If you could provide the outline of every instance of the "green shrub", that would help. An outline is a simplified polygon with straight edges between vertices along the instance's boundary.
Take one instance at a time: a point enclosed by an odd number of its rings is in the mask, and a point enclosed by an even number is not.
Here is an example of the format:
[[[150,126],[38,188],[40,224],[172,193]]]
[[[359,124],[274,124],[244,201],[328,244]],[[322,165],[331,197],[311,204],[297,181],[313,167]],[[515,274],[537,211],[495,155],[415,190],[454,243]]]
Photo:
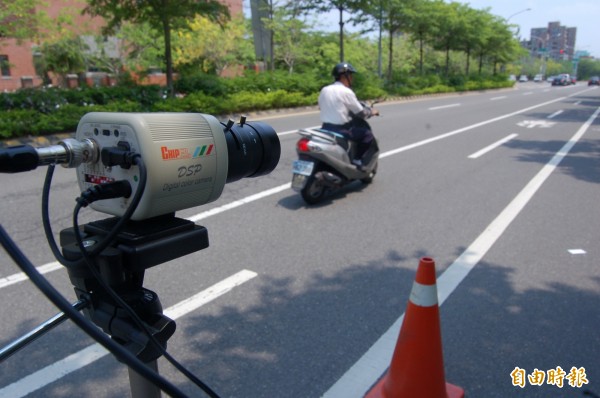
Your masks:
[[[3,113],[0,119],[0,136],[4,138],[20,137],[30,135],[37,135],[33,126],[39,121],[41,114],[37,111],[25,109],[17,109],[15,110],[11,110]]]
[[[32,134],[37,135],[65,132],[74,132],[76,129],[80,119],[86,113],[86,108],[74,105],[68,104],[61,107],[54,112],[49,114],[42,114],[32,127],[33,129]]]
[[[196,92],[201,92],[208,95],[218,97],[222,97],[226,95],[228,91],[228,84],[224,79],[217,76],[208,74],[201,72],[197,72],[189,74],[185,74],[175,81],[174,86],[177,93],[188,94]]]
[[[126,100],[122,100],[112,101],[104,105],[95,105],[88,107],[87,112],[97,111],[98,112],[142,112],[148,110],[143,107],[141,103],[124,99]]]
[[[243,77],[228,79],[202,73],[184,74],[176,83],[177,91],[185,95],[177,98],[167,98],[165,88],[157,86],[146,86],[124,85],[112,87],[83,87],[75,89],[49,88],[25,89],[12,93],[0,93],[0,137],[6,138],[62,132],[74,132],[82,115],[92,111],[119,112],[198,112],[221,116],[270,109],[315,105],[321,88],[332,81],[331,76],[320,72],[311,72],[290,74],[285,71],[258,73],[249,70]],[[475,75],[471,76],[455,75],[446,78],[438,74],[411,76],[398,72],[388,81],[384,82],[377,76],[367,73],[358,73],[352,85],[359,98],[365,100],[384,98],[388,95],[403,96],[510,87],[514,83],[507,80],[505,75]]]

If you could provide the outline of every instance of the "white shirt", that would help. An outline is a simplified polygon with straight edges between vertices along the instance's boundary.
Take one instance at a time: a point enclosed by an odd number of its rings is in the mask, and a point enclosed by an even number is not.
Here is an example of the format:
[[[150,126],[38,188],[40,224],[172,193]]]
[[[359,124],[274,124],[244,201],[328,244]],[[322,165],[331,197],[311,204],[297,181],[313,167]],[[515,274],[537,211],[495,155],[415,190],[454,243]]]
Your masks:
[[[324,87],[321,91],[318,100],[320,111],[321,122],[339,125],[345,124],[351,120],[351,116],[350,112],[357,114],[363,110],[363,106],[358,100],[354,92],[339,81]]]

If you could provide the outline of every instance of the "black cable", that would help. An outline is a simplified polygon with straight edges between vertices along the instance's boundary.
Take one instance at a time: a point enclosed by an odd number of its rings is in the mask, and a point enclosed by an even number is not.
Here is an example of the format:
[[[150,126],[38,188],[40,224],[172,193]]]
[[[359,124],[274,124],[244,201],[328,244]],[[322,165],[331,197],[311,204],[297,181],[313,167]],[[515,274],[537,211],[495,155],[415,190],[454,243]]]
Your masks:
[[[54,164],[48,165],[48,167],[43,187],[42,196],[42,218],[43,226],[47,241],[54,256],[62,265],[69,267],[74,267],[82,264],[82,260],[72,261],[66,259],[62,254],[57,244],[52,231],[49,214],[49,196],[51,184],[55,168]]]
[[[81,208],[88,205],[87,201],[78,199],[73,214],[73,226],[76,240],[85,262],[89,270],[102,287],[121,307],[125,309],[140,329],[148,336],[150,340],[164,357],[178,370],[207,394],[210,398],[219,398],[219,396],[207,385],[190,372],[165,350],[148,329],[145,324],[134,311],[102,278],[93,263],[93,258],[107,248],[121,231],[125,224],[130,220],[142,197],[147,180],[147,172],[143,161],[140,155],[136,154],[132,158],[133,163],[140,169],[140,180],[135,195],[126,211],[111,231],[100,244],[95,245],[92,251],[88,251],[83,244],[83,238],[78,223],[78,215]]]
[[[78,266],[85,262],[92,274],[109,295],[126,310],[135,322],[149,337],[152,342],[166,359],[178,370],[212,398],[219,398],[213,390],[184,367],[166,351],[148,330],[144,323],[137,315],[103,280],[91,262],[91,258],[95,256],[111,244],[113,239],[117,236],[126,222],[130,220],[141,199],[147,180],[146,168],[140,155],[132,155],[130,160],[140,168],[140,179],[137,190],[128,209],[104,240],[95,247],[93,251],[89,252],[82,246],[82,239],[76,216],[74,216],[74,226],[75,236],[83,256],[81,260],[73,261],[67,260],[62,254],[56,243],[51,227],[49,213],[49,199],[51,183],[53,176],[55,165],[51,164],[48,168],[43,188],[42,203],[42,218],[45,234],[51,250],[57,260],[65,266]],[[81,207],[88,206],[88,202],[77,200],[76,212],[78,213]]]
[[[186,398],[185,394],[167,380],[152,370],[124,348],[112,340],[73,308],[67,300],[43,277],[10,237],[0,223],[0,242],[7,252],[19,267],[48,299],[87,334],[103,346],[120,360],[125,363],[136,372],[159,387],[161,390],[173,397],[179,397]]]
[[[136,324],[148,337],[161,354],[168,361],[178,370],[207,394],[210,398],[219,398],[219,395],[187,369],[168,353],[165,349],[156,339],[143,321],[127,303],[104,281],[96,268],[93,264],[93,258],[89,254],[83,245],[83,240],[78,227],[77,222],[78,213],[83,206],[78,202],[75,208],[73,216],[74,227],[76,239],[80,250],[84,257],[85,262],[89,270],[100,285],[121,308],[125,309],[129,315]]]

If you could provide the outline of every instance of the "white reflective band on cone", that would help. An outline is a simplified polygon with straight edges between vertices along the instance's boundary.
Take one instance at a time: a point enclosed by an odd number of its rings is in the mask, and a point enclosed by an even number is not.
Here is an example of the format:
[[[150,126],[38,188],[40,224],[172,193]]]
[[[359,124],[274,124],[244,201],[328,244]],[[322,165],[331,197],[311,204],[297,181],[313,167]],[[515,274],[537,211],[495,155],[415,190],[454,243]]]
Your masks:
[[[410,301],[414,304],[418,306],[425,307],[430,307],[438,305],[437,290],[437,285],[424,285],[414,281],[412,289],[410,296]]]

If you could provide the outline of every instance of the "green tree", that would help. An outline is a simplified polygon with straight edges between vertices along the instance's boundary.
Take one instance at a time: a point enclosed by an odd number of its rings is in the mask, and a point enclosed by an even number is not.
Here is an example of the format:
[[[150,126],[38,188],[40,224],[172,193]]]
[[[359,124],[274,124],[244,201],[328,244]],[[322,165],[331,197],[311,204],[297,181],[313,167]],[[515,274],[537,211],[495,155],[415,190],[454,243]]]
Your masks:
[[[164,57],[165,51],[165,47],[164,38],[160,30],[155,29],[149,22],[142,22],[135,24],[128,22],[124,22],[116,34],[116,36],[119,40],[123,55],[122,59],[125,67],[129,70],[139,73],[149,69],[159,67],[165,63]]]
[[[287,67],[289,74],[293,73],[295,65],[299,62],[306,61],[310,56],[312,50],[309,45],[305,31],[309,27],[301,18],[300,13],[300,9],[296,7],[282,7],[275,10],[274,11],[272,20],[264,21],[265,27],[273,32],[273,39],[275,54],[275,59],[284,63]]]
[[[76,74],[85,71],[86,67],[86,60],[83,54],[89,49],[80,37],[66,37],[54,42],[45,42],[39,48],[41,55],[39,66],[44,74],[51,72],[58,76],[60,86],[66,86],[66,76],[69,74]]]
[[[464,39],[462,42],[462,49],[465,53],[466,58],[465,75],[469,76],[470,70],[470,62],[472,54],[483,47],[483,44],[486,38],[486,29],[491,19],[491,15],[487,11],[468,8],[463,11]]]
[[[18,40],[33,39],[37,38],[40,31],[40,27],[46,19],[46,13],[36,10],[41,4],[41,0],[11,0],[0,2],[0,38],[13,38]]]
[[[243,17],[239,16],[221,25],[203,16],[196,16],[195,20],[189,24],[189,29],[182,31],[177,31],[173,39],[175,65],[189,65],[197,63],[204,63],[202,70],[213,69],[217,74],[221,74],[228,66],[237,65],[244,65],[254,59],[253,49],[250,42],[246,39],[247,33]]]
[[[439,18],[437,22],[439,25],[438,36],[434,43],[434,47],[439,50],[444,51],[446,56],[445,65],[445,75],[449,75],[450,63],[450,53],[454,50],[461,50],[465,39],[468,26],[466,17],[466,13],[469,7],[463,4],[453,3],[443,4],[443,13],[438,14]]]
[[[345,23],[350,22],[354,24],[360,23],[365,21],[364,17],[365,13],[363,12],[364,4],[364,0],[299,0],[289,2],[296,4],[297,8],[305,12],[329,12],[336,9],[339,13],[339,61],[342,62],[346,60],[346,56],[344,50],[344,28]],[[349,13],[351,17],[346,21],[344,20],[344,12]]]
[[[520,57],[526,55],[527,51],[523,49],[514,37],[510,27],[506,24],[505,20],[499,17],[495,17],[489,26],[491,31],[481,49],[480,57],[487,57],[493,68],[493,74],[498,73],[498,68],[516,60]]]
[[[433,22],[438,20],[439,14],[441,7],[439,3],[443,3],[443,0],[427,0],[416,3],[414,7],[405,10],[405,15],[407,19],[408,29],[412,34],[412,40],[418,42],[419,50],[419,74],[423,75],[424,71],[424,58],[425,46],[430,42],[438,35],[439,28],[438,24]]]
[[[577,71],[577,76],[579,80],[588,79],[593,76],[600,76],[600,61],[595,59],[590,59],[584,58],[579,61]]]
[[[147,22],[153,27],[162,31],[165,45],[165,52],[164,56],[166,65],[167,85],[170,95],[174,96],[173,83],[173,60],[171,46],[171,34],[174,29],[186,29],[196,15],[203,15],[215,20],[222,20],[229,17],[228,9],[222,4],[215,0],[148,0],[141,2],[137,0],[88,0],[88,5],[84,11],[91,15],[104,17],[107,21],[106,32],[112,32],[124,22],[129,21],[136,24]]]

